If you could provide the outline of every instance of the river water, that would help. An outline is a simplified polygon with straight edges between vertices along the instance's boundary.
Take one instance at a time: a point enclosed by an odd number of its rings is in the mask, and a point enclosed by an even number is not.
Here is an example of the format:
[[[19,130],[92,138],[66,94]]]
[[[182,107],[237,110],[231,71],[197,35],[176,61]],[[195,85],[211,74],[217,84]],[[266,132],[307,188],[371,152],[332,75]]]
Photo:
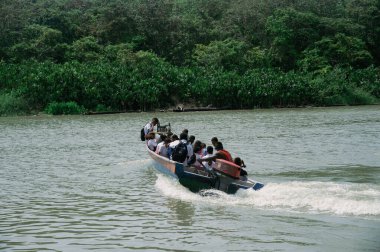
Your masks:
[[[91,116],[41,116],[0,118],[0,250],[5,251],[195,251],[380,251],[380,106],[290,109],[268,109],[244,111],[225,111],[182,113],[137,113]],[[187,128],[195,137],[208,143],[213,136],[217,136],[228,150],[244,159],[250,176],[266,186],[260,191],[242,191],[233,196],[220,193],[216,196],[205,197],[192,193],[172,179],[156,172],[139,138],[140,128],[154,116],[160,117],[161,125],[170,122],[175,133]]]

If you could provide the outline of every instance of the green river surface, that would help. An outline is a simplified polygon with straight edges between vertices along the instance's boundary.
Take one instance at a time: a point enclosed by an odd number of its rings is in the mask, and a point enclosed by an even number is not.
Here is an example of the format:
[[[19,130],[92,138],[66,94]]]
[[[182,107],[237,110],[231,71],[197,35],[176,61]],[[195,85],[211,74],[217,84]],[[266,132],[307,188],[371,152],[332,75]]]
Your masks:
[[[245,110],[241,111],[134,113],[87,116],[37,116],[0,118],[0,251],[297,251],[380,251],[380,106]],[[190,192],[176,181],[156,171],[139,137],[140,129],[154,116],[158,117],[162,124],[171,123],[174,132],[178,133],[185,128],[199,139],[209,144],[212,136],[217,136],[234,156],[238,155],[245,160],[250,177],[264,183],[265,187],[259,191],[240,191],[235,195],[218,194],[206,197]]]

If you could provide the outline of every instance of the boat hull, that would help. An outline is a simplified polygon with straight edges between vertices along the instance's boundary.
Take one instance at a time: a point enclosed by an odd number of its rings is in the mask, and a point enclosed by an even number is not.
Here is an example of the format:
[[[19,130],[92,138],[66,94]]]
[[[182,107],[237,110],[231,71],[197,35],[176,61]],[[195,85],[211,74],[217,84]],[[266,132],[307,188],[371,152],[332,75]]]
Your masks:
[[[257,190],[261,189],[264,185],[258,182],[253,181],[249,179],[242,180],[232,177],[227,174],[221,173],[216,169],[214,169],[214,172],[207,172],[201,168],[185,166],[181,163],[176,162],[164,157],[159,155],[152,151],[147,148],[148,152],[150,156],[153,160],[154,167],[159,171],[174,178],[178,179],[179,183],[186,187],[193,192],[198,192],[202,190],[209,189],[214,189],[218,190],[223,191],[229,194],[234,194],[240,189],[252,189]]]
[[[180,163],[170,160],[157,154],[153,152],[148,149],[149,156],[154,160],[154,167],[160,172],[175,178],[184,186],[190,189],[191,191],[196,192],[206,189],[210,189],[213,188],[214,180],[212,177],[206,176],[192,172],[186,171],[184,165]]]

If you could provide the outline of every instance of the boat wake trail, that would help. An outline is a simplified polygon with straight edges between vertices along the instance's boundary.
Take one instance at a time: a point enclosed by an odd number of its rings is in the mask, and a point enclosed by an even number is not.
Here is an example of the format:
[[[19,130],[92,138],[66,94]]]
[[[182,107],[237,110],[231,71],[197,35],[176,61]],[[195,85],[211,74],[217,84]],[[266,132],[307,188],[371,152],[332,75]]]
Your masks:
[[[235,206],[245,206],[268,210],[298,212],[309,213],[323,213],[339,215],[368,216],[380,217],[380,186],[375,186],[372,184],[358,184],[327,182],[300,182],[298,181],[266,184],[260,191],[248,190],[240,190],[234,195],[229,195],[223,192],[216,190],[207,190],[197,194],[191,192],[176,181],[159,174],[155,185],[165,196],[191,202],[198,203]]]
[[[300,212],[331,213],[339,215],[365,215],[380,216],[380,187],[368,184],[356,184],[328,182],[301,182],[296,181],[290,182],[268,184],[259,192],[255,193],[248,191],[245,192],[247,196],[246,199],[248,203],[258,207],[278,209],[285,209]]]

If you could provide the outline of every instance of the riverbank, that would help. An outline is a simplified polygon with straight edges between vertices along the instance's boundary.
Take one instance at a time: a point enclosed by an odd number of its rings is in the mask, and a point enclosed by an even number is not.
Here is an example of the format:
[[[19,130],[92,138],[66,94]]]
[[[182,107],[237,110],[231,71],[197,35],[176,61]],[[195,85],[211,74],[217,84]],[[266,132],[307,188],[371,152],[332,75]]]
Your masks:
[[[203,112],[207,113],[215,111],[215,112],[224,111],[228,112],[233,111],[240,112],[256,110],[264,111],[271,110],[277,110],[281,111],[282,110],[287,111],[285,110],[293,109],[302,111],[302,109],[328,109],[341,108],[339,107],[346,108],[351,108],[355,107],[359,108],[366,107],[373,107],[380,106],[380,102],[376,104],[362,105],[343,105],[327,106],[329,107],[323,106],[310,106],[288,107],[280,107],[264,108],[242,109],[220,108],[208,109],[202,110],[202,108],[198,110],[197,108],[184,109],[184,111],[175,111],[178,110],[174,108],[168,109],[160,109],[145,111],[135,110],[137,111],[120,111],[98,112],[88,112],[81,114],[59,114],[55,115],[49,114],[43,111],[26,114],[12,115],[4,115],[0,116],[1,117],[25,117],[23,116],[30,117],[41,117],[60,116],[71,115],[94,116],[110,115],[123,114],[138,114],[142,113],[159,114],[174,113],[176,114],[180,112]]]
[[[198,67],[179,67],[160,61],[142,65],[132,66],[109,62],[84,63],[74,62],[59,64],[51,62],[32,62],[12,64],[0,62],[0,115],[19,114],[27,114],[33,111],[45,111],[51,114],[81,114],[89,111],[96,112],[131,111],[151,111],[157,108],[164,110],[175,108],[180,104],[186,104],[182,107],[188,110],[187,103],[197,108],[220,108],[243,109],[281,107],[325,106],[340,105],[361,105],[378,103],[380,98],[380,72],[378,68],[370,67],[364,69],[334,68],[324,72],[283,71],[275,68],[252,69],[242,73],[220,69],[214,69]]]

